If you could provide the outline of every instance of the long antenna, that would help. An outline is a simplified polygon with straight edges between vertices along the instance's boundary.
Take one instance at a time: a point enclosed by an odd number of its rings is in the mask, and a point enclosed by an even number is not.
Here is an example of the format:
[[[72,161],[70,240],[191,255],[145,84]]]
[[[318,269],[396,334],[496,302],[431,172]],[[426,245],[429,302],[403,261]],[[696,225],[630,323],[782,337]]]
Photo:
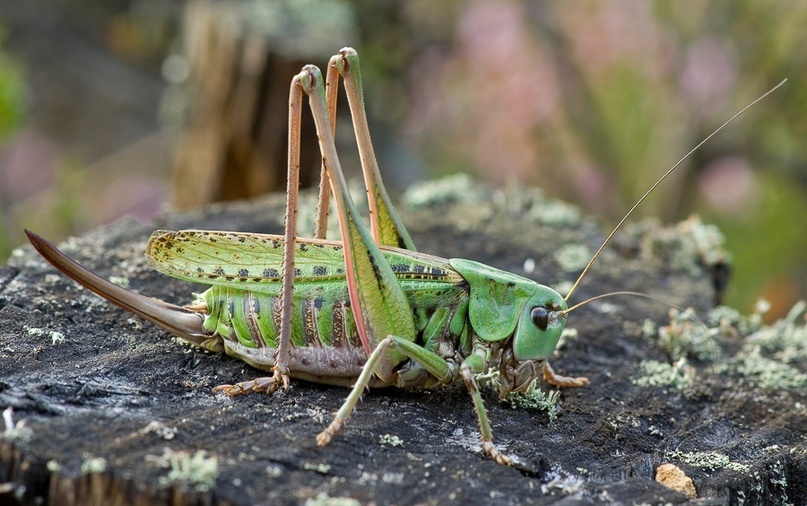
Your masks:
[[[620,221],[604,241],[583,270],[563,300],[567,302],[598,257],[614,236],[639,205],[682,163],[698,149],[730,123],[784,84],[788,80],[785,79],[778,84],[746,106],[725,122],[699,143],[687,153],[658,179],[636,203],[631,208]]]
[[[640,297],[656,301],[662,303],[683,312],[683,308],[665,299],[640,292],[630,291],[616,291],[598,295],[585,300],[570,307],[565,310],[561,311],[561,314],[566,315],[592,302],[613,296],[631,296]]]

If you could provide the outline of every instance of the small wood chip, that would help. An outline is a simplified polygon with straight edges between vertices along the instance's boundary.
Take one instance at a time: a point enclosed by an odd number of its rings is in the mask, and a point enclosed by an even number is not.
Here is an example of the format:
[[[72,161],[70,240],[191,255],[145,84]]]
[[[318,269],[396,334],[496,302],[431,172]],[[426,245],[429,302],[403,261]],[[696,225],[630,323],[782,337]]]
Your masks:
[[[697,493],[692,479],[685,474],[680,468],[672,464],[667,463],[658,467],[655,479],[658,482],[669,488],[683,493],[692,499],[697,498]]]

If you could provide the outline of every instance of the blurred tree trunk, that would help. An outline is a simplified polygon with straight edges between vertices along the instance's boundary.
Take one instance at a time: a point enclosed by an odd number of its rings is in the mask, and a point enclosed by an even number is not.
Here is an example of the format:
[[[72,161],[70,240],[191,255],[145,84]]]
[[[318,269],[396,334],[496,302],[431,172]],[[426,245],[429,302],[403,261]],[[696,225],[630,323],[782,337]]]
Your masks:
[[[204,0],[189,3],[184,14],[183,50],[189,69],[185,90],[188,111],[185,123],[180,129],[174,153],[172,204],[181,210],[216,201],[242,199],[285,188],[288,108],[288,92],[291,79],[304,64],[313,62],[323,64],[338,48],[310,42],[309,27],[294,25],[299,20],[294,6],[281,3],[272,6],[273,12],[258,12],[241,2]],[[315,184],[319,161],[316,135],[312,121],[304,117],[302,132],[301,186]],[[345,21],[337,19],[332,23],[343,23],[333,28],[338,32],[343,29]],[[296,36],[305,40],[295,44]]]

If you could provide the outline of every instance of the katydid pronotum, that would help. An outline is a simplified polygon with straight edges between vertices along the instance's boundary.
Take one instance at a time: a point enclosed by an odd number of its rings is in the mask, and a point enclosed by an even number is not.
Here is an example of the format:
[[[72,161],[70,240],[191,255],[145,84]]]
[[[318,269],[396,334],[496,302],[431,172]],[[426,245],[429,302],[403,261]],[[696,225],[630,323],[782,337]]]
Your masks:
[[[431,387],[463,380],[470,393],[479,422],[483,451],[501,465],[512,461],[495,448],[488,417],[475,376],[493,367],[499,372],[499,395],[524,390],[539,377],[556,386],[576,387],[588,384],[588,379],[555,375],[547,361],[560,339],[568,314],[588,302],[620,292],[602,295],[569,307],[567,303],[597,257],[632,212],[691,152],[664,174],[631,209],[599,248],[565,297],[546,285],[469,260],[446,259],[417,252],[383,185],[371,143],[364,109],[358,55],[347,47],[329,60],[326,81],[316,66],[308,65],[292,80],[290,96],[287,206],[284,236],[191,230],[154,232],[146,248],[147,263],[165,275],[211,285],[192,305],[181,307],[131,292],[85,269],[36,234],[26,231],[32,244],[49,262],[91,291],[195,345],[235,357],[273,374],[237,384],[216,386],[215,390],[230,395],[251,392],[269,392],[288,387],[290,377],[353,388],[331,423],[317,437],[318,445],[327,445],[338,432],[368,386]],[[299,170],[299,135],[304,93],[308,95],[323,160],[315,239],[296,237],[296,223]],[[350,195],[336,152],[333,136],[337,92],[340,75],[344,82],[362,165],[370,210],[370,230],[365,226]],[[341,234],[340,242],[325,240],[330,197],[334,198]]]

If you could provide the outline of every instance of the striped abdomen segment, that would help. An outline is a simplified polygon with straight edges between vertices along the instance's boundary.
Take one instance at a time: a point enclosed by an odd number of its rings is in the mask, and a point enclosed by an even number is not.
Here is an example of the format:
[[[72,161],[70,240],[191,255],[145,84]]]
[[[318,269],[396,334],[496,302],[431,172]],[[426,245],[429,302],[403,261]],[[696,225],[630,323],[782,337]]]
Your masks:
[[[221,286],[213,286],[201,295],[208,309],[204,323],[204,329],[212,335],[218,335],[227,340],[237,340],[241,345],[251,348],[276,347],[280,328],[281,306],[279,297]],[[343,298],[318,297],[310,299],[295,299],[292,317],[292,342],[295,347],[362,347],[348,301]]]

